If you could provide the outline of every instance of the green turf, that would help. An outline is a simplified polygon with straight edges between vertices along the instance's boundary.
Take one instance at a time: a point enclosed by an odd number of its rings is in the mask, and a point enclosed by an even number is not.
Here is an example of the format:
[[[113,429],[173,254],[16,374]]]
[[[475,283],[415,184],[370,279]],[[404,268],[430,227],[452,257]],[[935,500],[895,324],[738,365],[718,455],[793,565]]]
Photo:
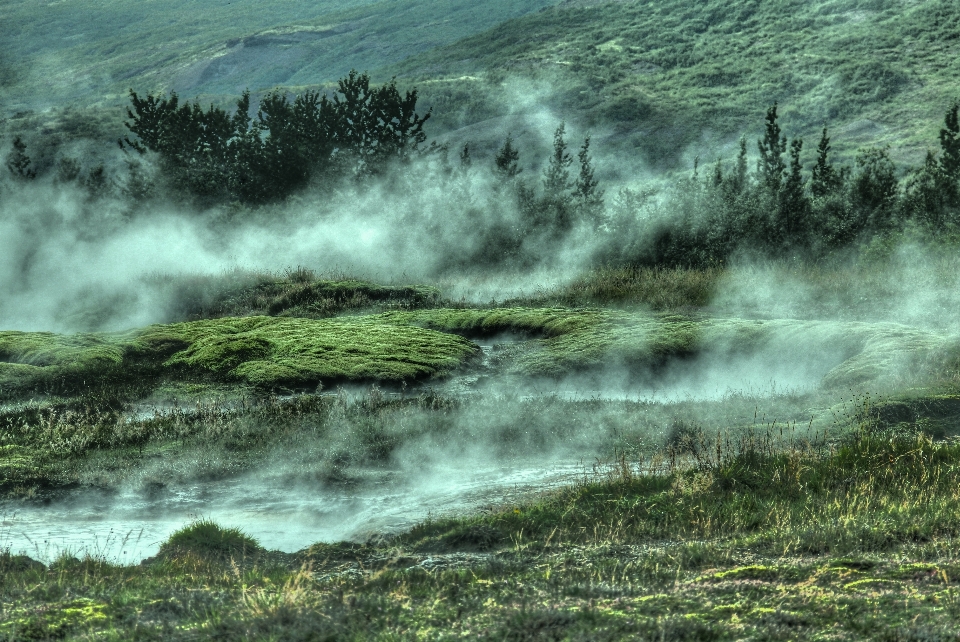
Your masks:
[[[824,384],[837,389],[864,384],[905,384],[930,370],[956,367],[956,341],[946,336],[892,323],[835,322],[831,321],[716,319],[678,315],[596,309],[514,308],[487,310],[441,309],[386,313],[375,318],[391,323],[415,324],[430,328],[476,336],[517,333],[530,339],[511,362],[507,371],[528,376],[561,376],[582,371],[621,367],[638,370],[663,365],[667,360],[707,353],[723,356],[750,355],[772,350],[784,352],[784,359],[796,358],[809,349],[838,355],[837,366],[825,375]]]
[[[783,354],[785,359],[798,358],[808,350],[836,357],[836,366],[826,374],[822,383],[833,388],[870,385],[918,385],[923,377],[956,369],[957,341],[947,336],[891,323],[838,322],[787,320],[712,319],[671,314],[588,309],[540,308],[451,309],[441,308],[322,320],[293,317],[229,317],[163,325],[112,335],[57,335],[46,333],[7,332],[0,335],[0,389],[8,398],[29,391],[81,390],[119,379],[154,378],[228,382],[262,388],[300,387],[346,381],[400,383],[444,376],[477,360],[478,346],[458,335],[479,338],[514,333],[521,341],[500,357],[500,373],[550,378],[617,368],[644,374],[673,360],[704,354],[722,357]]]
[[[155,379],[159,377],[232,382],[266,388],[328,384],[347,381],[399,383],[446,375],[476,358],[478,347],[461,337],[425,329],[363,322],[363,318],[336,320],[272,317],[244,317],[215,319],[155,326],[120,334],[57,335],[49,333],[6,332],[0,335],[0,394],[11,398],[31,392],[74,394],[113,381],[132,382],[138,378]]]

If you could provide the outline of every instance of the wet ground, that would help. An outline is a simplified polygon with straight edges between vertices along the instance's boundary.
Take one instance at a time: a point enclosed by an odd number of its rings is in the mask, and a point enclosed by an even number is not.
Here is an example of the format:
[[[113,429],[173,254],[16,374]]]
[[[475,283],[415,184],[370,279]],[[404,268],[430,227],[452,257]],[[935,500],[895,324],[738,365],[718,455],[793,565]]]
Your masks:
[[[242,478],[195,482],[189,485],[129,489],[117,492],[83,489],[66,492],[47,504],[0,501],[0,547],[47,562],[64,553],[99,556],[115,562],[134,563],[153,555],[173,531],[198,518],[209,518],[226,527],[237,527],[269,549],[293,552],[320,541],[363,540],[380,535],[403,531],[428,517],[480,511],[486,506],[502,505],[573,480],[586,472],[582,462],[570,460],[551,462],[535,458],[499,464],[475,461],[421,470],[380,471],[368,482],[339,485],[279,476],[249,475]],[[429,390],[445,395],[468,395],[480,391],[508,392],[520,400],[544,395],[565,399],[625,399],[668,404],[694,400],[721,400],[733,394],[758,398],[813,390],[833,363],[820,358],[805,360],[758,357],[705,356],[694,363],[679,361],[658,372],[655,383],[647,384],[612,370],[599,377],[582,377],[556,381],[522,381],[519,388],[493,375],[498,356],[522,339],[510,336],[478,341],[484,357],[479,368],[441,382],[398,390],[382,390],[384,396],[410,396]],[[147,418],[157,413],[201,411],[201,403],[150,399],[129,408],[130,418]],[[358,386],[352,389],[322,390],[319,394],[367,395],[371,388]],[[244,401],[236,399],[217,401],[217,409],[229,412]]]
[[[200,482],[182,487],[166,487],[114,493],[85,490],[68,493],[47,504],[0,502],[0,547],[47,562],[64,553],[80,557],[86,554],[129,564],[154,555],[163,541],[174,531],[197,518],[210,518],[225,527],[237,527],[269,549],[293,553],[314,543],[346,540],[363,541],[378,535],[400,532],[431,516],[459,514],[514,502],[537,492],[571,482],[586,473],[583,463],[570,461],[546,464],[541,460],[526,460],[500,466],[476,464],[395,473],[377,483],[336,486],[281,478],[246,477],[239,479]]]

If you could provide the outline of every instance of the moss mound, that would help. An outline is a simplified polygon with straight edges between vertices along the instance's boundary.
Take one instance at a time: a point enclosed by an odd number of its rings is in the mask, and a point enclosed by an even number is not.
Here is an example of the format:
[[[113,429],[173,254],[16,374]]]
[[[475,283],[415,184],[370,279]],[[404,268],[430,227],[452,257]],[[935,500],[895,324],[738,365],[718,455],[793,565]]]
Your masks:
[[[0,397],[15,398],[31,392],[78,393],[102,383],[163,377],[230,381],[259,387],[304,386],[343,381],[398,383],[446,375],[477,357],[480,348],[461,337],[418,327],[379,323],[364,317],[336,320],[319,320],[298,318],[242,317],[150,326],[142,330],[116,335],[57,335],[49,333],[6,332],[0,335]]]
[[[823,378],[824,386],[840,388],[870,383],[901,385],[931,376],[944,377],[960,371],[960,343],[958,339],[898,324],[799,320],[768,320],[708,318],[681,315],[587,309],[539,308],[506,308],[489,310],[441,309],[387,313],[373,318],[387,323],[411,325],[474,336],[516,333],[529,338],[510,355],[507,372],[518,375],[558,377],[578,372],[614,367],[632,370],[657,367],[670,360],[708,353],[720,359],[763,354],[786,361],[822,358],[835,362]]]
[[[60,335],[46,332],[32,333],[28,332],[8,331],[0,333],[0,398],[31,390],[41,390],[45,392],[57,392],[70,389],[77,380],[93,385],[117,376],[123,363],[124,350],[122,335],[94,334]]]
[[[210,519],[200,519],[174,532],[161,546],[158,554],[158,558],[169,558],[192,554],[209,559],[227,559],[261,554],[264,550],[256,540],[247,536],[238,528],[223,528]]]
[[[146,352],[160,352],[172,346],[183,346],[164,361],[163,366],[194,374],[209,375],[259,386],[306,385],[324,381],[377,381],[395,383],[439,376],[447,374],[475,357],[479,350],[474,344],[460,337],[421,328],[372,323],[363,318],[342,320],[316,320],[297,318],[247,317],[210,320],[149,327],[136,340]]]

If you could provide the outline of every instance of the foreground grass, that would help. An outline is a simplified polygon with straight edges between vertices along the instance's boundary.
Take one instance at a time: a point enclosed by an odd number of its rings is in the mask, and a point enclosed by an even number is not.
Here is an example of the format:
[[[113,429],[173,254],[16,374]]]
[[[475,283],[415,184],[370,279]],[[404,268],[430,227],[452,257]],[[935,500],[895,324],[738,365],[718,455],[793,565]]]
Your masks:
[[[892,431],[867,424],[836,442],[794,443],[765,434],[717,444],[698,434],[639,467],[625,459],[606,473],[524,504],[472,517],[429,522],[382,544],[319,544],[292,555],[265,551],[239,532],[201,521],[174,534],[157,557],[137,567],[118,567],[100,560],[63,558],[49,566],[5,553],[0,559],[0,634],[8,639],[440,639],[541,640],[716,639],[953,640],[960,617],[958,549],[960,545],[960,443],[934,440],[914,428]]]

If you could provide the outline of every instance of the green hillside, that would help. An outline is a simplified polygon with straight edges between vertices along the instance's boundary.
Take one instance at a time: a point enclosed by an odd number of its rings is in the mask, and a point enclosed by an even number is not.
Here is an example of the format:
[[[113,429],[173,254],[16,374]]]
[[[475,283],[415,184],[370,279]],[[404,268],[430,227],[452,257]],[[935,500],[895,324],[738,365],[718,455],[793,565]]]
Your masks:
[[[693,144],[697,153],[733,155],[736,139],[743,133],[759,135],[765,108],[778,100],[786,134],[804,136],[810,150],[823,123],[830,124],[836,150],[845,156],[864,144],[891,144],[900,159],[917,162],[927,147],[936,147],[936,134],[949,101],[960,94],[960,4],[946,0],[850,0],[762,2],[758,0],[679,0],[606,2],[568,0],[553,8],[523,17],[461,41],[399,62],[383,72],[408,77],[422,86],[424,99],[436,106],[438,124],[478,135],[468,126],[481,120],[487,128],[517,130],[544,109],[594,131],[598,149],[639,150],[647,162],[664,168],[680,162],[688,168],[693,154],[681,155]],[[537,99],[524,104],[524,94]]]
[[[0,6],[0,22],[15,26],[0,38],[0,82],[6,114],[55,106],[53,113],[9,120],[8,128],[80,132],[88,111],[64,116],[58,110],[70,104],[111,106],[96,113],[103,139],[115,139],[129,86],[141,92],[177,90],[184,96],[224,102],[248,87],[255,92],[282,85],[296,91],[334,81],[351,68],[369,71],[377,82],[397,75],[402,87],[418,86],[423,106],[435,109],[427,133],[442,140],[469,141],[478,157],[491,154],[509,131],[514,133],[528,163],[543,155],[553,128],[565,118],[574,137],[591,131],[598,156],[617,155],[617,162],[599,163],[603,177],[632,180],[644,169],[689,169],[695,155],[733,157],[739,135],[759,136],[765,109],[777,100],[786,135],[805,137],[807,163],[822,124],[830,125],[835,154],[847,163],[863,145],[889,145],[898,164],[918,164],[927,148],[935,148],[938,128],[949,102],[960,94],[960,6],[948,0],[847,0],[762,2],[758,0],[644,1],[546,0],[432,0],[428,2],[344,0],[309,6],[282,0],[270,3],[270,9],[226,3],[214,11],[192,0],[153,0],[135,5],[87,0],[52,4],[39,13],[33,4],[20,0]]]
[[[187,96],[202,94],[233,95],[248,87],[255,91],[282,85],[295,86],[336,80],[352,68],[371,69],[396,62],[410,55],[451,42],[550,4],[554,0],[439,0],[419,1],[327,0],[306,4],[292,0],[273,0],[267,4],[192,0],[149,0],[133,3],[116,0],[79,0],[37,3],[24,0],[0,3],[0,88],[6,85],[0,107],[5,114],[59,105],[123,102],[130,86],[142,92],[178,90]]]

